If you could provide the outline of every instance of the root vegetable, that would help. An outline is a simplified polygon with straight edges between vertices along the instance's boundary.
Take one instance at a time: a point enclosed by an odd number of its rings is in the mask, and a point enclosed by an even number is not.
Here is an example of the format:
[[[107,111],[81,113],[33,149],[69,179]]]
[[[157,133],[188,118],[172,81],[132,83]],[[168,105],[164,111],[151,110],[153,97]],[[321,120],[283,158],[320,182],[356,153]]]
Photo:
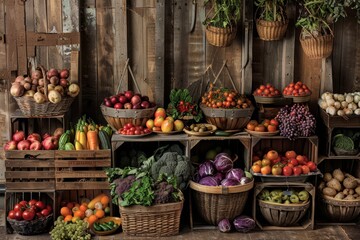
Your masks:
[[[24,76],[17,76],[15,80],[15,83],[18,83],[22,85],[25,83],[24,78]]]
[[[340,109],[341,105],[341,103],[337,101],[334,103],[334,106],[337,110]]]
[[[54,90],[50,90],[52,91],[49,91],[48,96],[48,98],[50,102],[55,104],[60,102],[62,99],[61,95],[58,91]]]
[[[326,108],[326,112],[331,115],[334,116],[336,113],[336,108],[334,106],[330,106]]]
[[[328,182],[327,182],[326,186],[331,188],[337,191],[340,191],[341,189],[341,185],[339,181],[336,179],[334,178],[332,179]]]
[[[353,195],[355,193],[354,189],[349,189],[349,195]]]
[[[332,178],[332,177],[331,173],[325,173],[323,179],[325,182],[329,182]]]
[[[349,94],[347,94],[345,100],[348,104],[349,103],[353,102],[353,97]]]
[[[342,200],[355,200],[354,196],[352,195],[348,195]]]
[[[19,97],[23,95],[24,91],[24,87],[18,83],[16,83],[12,85],[10,89],[10,94],[15,97]]]
[[[333,178],[337,179],[340,183],[341,182],[343,181],[345,177],[343,171],[342,173],[341,169],[337,168],[339,169],[335,169],[332,174]]]
[[[53,89],[59,92],[63,97],[65,93],[65,92],[63,87],[59,85],[58,85]]]
[[[353,189],[357,187],[357,185],[358,185],[356,180],[355,179],[350,177],[346,177],[343,182],[344,187],[349,189]]]
[[[354,111],[354,112],[356,115],[360,115],[360,108],[359,108]],[[359,103],[360,103],[360,102],[359,101]]]
[[[32,85],[31,88],[32,91],[36,92],[37,90],[37,85]]]
[[[72,97],[76,97],[79,94],[80,90],[79,86],[75,83],[73,83],[68,87],[69,93],[68,91],[68,95]]]
[[[327,196],[334,197],[337,193],[335,189],[329,187],[325,187],[322,191],[323,194]]]
[[[31,88],[31,84],[29,82],[25,82],[24,85],[23,85],[25,90],[30,90]]]
[[[59,78],[56,76],[52,76],[49,80],[51,84],[57,85],[59,82]]]
[[[318,188],[321,192],[325,187],[326,185],[326,183],[322,181],[319,185]]]
[[[29,77],[25,77],[24,80],[25,83],[32,83],[32,79]]]
[[[36,80],[40,80],[38,79],[42,78],[42,72],[39,70],[38,69],[34,70],[31,74],[31,78],[34,80],[35,79]]]
[[[350,174],[346,173],[345,176],[345,177],[349,177],[356,180],[358,184],[359,186],[360,184],[360,179],[358,178],[356,178]]]
[[[353,194],[354,198],[358,198],[359,194],[355,194],[357,193]]]
[[[53,84],[48,84],[48,91],[54,90],[56,86]]]
[[[38,81],[40,80],[37,79],[32,79],[32,84],[34,85],[38,85]]]
[[[347,109],[344,109],[344,111],[346,115],[352,115],[353,114],[353,110],[349,108],[345,108]]]
[[[360,195],[360,186],[359,186],[355,188],[355,192],[359,195]]]
[[[44,86],[44,78],[40,78],[38,81],[38,85],[40,86]]]
[[[46,99],[45,95],[40,92],[36,92],[34,95],[34,98],[35,102],[40,104],[45,102],[46,100]]]
[[[35,91],[33,90],[29,90],[25,92],[24,96],[29,97],[33,97],[35,93]]]
[[[349,189],[344,189],[343,192],[344,195],[349,195]]]
[[[340,192],[336,194],[334,198],[337,199],[344,199],[345,197],[344,193],[342,192]]]

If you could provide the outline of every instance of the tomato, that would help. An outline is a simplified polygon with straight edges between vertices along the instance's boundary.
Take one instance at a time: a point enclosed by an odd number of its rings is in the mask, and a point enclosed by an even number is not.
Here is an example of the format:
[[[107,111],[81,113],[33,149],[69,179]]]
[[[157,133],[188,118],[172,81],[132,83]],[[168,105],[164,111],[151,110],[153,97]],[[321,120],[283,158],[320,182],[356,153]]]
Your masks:
[[[25,221],[26,220],[30,221],[31,220],[35,217],[35,211],[34,211],[30,209],[27,209],[23,212],[22,217]]]
[[[46,208],[42,210],[41,213],[43,216],[48,216],[51,212],[47,209]]]
[[[228,108],[230,107],[230,102],[226,101],[225,103],[225,107]]]
[[[130,135],[134,135],[135,134],[134,131],[129,130],[127,134]]]
[[[15,211],[15,219],[19,221],[23,219],[22,217],[23,211],[19,210],[17,211]]]
[[[317,167],[315,163],[311,161],[310,161],[305,164],[309,167],[310,171],[314,172],[315,171],[317,170]]]
[[[290,166],[287,166],[283,167],[283,175],[286,176],[291,176],[293,174],[293,170]]]
[[[26,207],[28,202],[24,200],[23,200],[18,203],[22,205],[25,207]]]
[[[47,205],[46,208],[51,214],[52,211],[52,207],[49,205]]]
[[[44,202],[40,201],[38,201],[38,203],[37,201],[35,205],[36,207],[39,211],[40,211],[44,209],[45,207],[46,209],[46,206]]]
[[[302,170],[303,175],[304,174],[308,174],[310,171],[309,167],[307,165],[303,165],[301,166]]]
[[[229,93],[227,91],[223,93],[224,97],[228,97]]]
[[[33,199],[31,200],[27,203],[31,206],[36,204],[37,200]]]
[[[269,89],[265,89],[263,92],[265,93],[263,94],[269,94],[270,92],[270,90]]]
[[[152,131],[150,129],[146,128],[144,129],[144,133],[150,133]]]
[[[21,204],[16,204],[13,209],[13,210],[18,211],[23,211],[25,208],[26,207]]]
[[[134,131],[135,136],[136,135],[140,135],[141,134],[141,130],[137,129]]]
[[[295,176],[298,176],[302,174],[302,168],[300,166],[296,166],[293,168],[293,172]]]
[[[8,217],[11,219],[15,219],[16,218],[15,215],[16,211],[15,210],[11,210],[10,212],[9,210]]]
[[[260,85],[259,89],[264,90],[265,88],[265,86],[264,85]]]

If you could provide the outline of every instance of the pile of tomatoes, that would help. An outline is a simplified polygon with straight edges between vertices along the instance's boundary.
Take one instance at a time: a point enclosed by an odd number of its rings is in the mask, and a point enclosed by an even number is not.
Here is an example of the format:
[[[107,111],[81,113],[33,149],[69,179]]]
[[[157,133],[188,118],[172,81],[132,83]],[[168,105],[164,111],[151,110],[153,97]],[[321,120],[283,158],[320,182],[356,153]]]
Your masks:
[[[275,132],[278,130],[279,122],[275,119],[265,119],[261,122],[259,122],[255,120],[252,120],[247,124],[246,129],[251,130],[249,131],[264,132]]]
[[[202,97],[202,99],[201,103],[211,108],[235,108],[242,109],[249,108],[251,105],[251,101],[243,95],[239,94],[236,90],[232,90],[225,88],[216,88],[212,86],[211,85],[209,91],[205,93]]]
[[[152,132],[152,130],[142,126],[135,126],[135,125],[131,123],[128,123],[124,125],[124,127],[118,130],[118,133],[124,135],[142,135],[147,134]]]
[[[284,88],[283,93],[284,96],[306,96],[311,95],[311,92],[307,86],[300,81],[299,81],[295,83],[291,83],[286,87]]]
[[[260,85],[253,93],[254,96],[270,97],[274,97],[281,96],[281,92],[272,85],[269,83],[265,84],[267,85]]]
[[[29,201],[28,202],[24,200],[14,205],[13,209],[9,211],[8,216],[8,218],[20,221],[23,220],[30,221],[37,218],[43,218],[51,214],[52,212],[52,208],[50,205],[46,205],[43,201],[39,201],[35,199],[33,199]]]

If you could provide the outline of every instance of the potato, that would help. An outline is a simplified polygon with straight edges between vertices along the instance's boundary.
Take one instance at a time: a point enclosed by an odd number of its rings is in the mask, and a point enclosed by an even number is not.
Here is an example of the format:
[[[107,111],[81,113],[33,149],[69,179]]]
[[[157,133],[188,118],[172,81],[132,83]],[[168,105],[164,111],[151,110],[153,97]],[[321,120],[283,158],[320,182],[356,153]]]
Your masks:
[[[329,182],[332,178],[332,177],[331,173],[325,173],[323,179],[325,182]]]
[[[335,169],[332,174],[333,178],[337,179],[340,183],[341,182],[343,181],[345,177],[343,172],[342,172],[340,168],[336,169]]]
[[[357,197],[360,196],[360,195],[356,194],[353,194],[354,199],[355,198],[359,198]]]
[[[355,188],[355,192],[359,195],[360,195],[360,186],[359,186]]]
[[[323,180],[319,185],[318,188],[321,192],[324,188],[325,188],[326,184]]]
[[[358,184],[357,185],[357,181],[353,178],[349,177],[347,177],[343,180],[343,184],[345,188],[352,189],[356,188]]]
[[[344,189],[343,192],[343,194],[348,195],[349,195],[349,189]]]
[[[335,178],[332,179],[328,182],[327,182],[326,186],[332,188],[337,191],[341,191],[341,185],[339,181]]]
[[[355,193],[354,190],[355,189],[349,189],[349,195],[353,195]]]
[[[349,195],[347,196],[342,200],[355,200],[355,199],[353,195]]]
[[[337,199],[344,199],[345,197],[344,193],[342,192],[340,192],[336,194],[334,198]]]
[[[322,191],[324,195],[328,196],[333,197],[337,194],[336,190],[330,187],[325,187]]]

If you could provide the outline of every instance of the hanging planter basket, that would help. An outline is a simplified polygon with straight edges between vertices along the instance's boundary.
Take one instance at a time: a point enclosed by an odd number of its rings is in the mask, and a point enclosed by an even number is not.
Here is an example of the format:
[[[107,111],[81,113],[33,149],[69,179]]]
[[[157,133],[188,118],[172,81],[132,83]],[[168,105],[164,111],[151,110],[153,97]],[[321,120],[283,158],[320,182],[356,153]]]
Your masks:
[[[311,59],[318,59],[325,58],[329,57],[332,53],[333,45],[333,36],[331,35],[323,35],[325,36],[315,37],[310,37],[306,38],[300,37],[300,40],[302,48],[307,56]]]
[[[237,30],[236,26],[234,27],[221,28],[208,25],[206,27],[206,38],[209,44],[210,44],[217,47],[225,47],[230,46],[234,39],[235,39]]]
[[[256,27],[258,34],[260,38],[261,39],[265,41],[270,41],[281,40],[285,35],[289,21],[288,20],[284,21],[267,21],[259,19],[257,19],[256,23]]]

